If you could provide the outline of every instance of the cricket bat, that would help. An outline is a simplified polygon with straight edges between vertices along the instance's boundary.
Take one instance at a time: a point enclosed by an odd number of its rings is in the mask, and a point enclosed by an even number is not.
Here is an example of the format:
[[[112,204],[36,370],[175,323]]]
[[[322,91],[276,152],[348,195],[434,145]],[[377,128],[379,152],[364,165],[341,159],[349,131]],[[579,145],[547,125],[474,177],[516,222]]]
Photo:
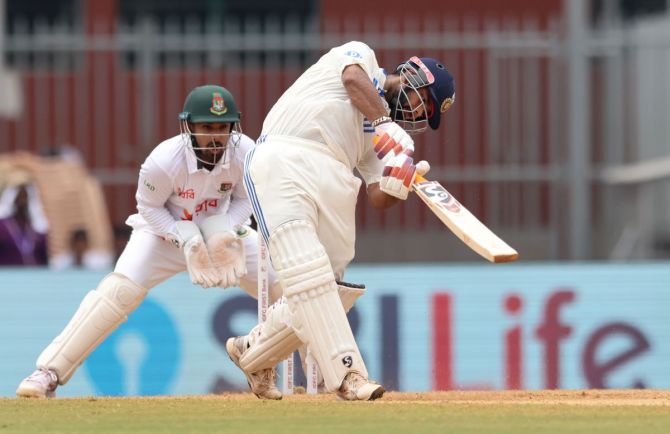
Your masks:
[[[497,236],[462,205],[438,182],[428,180],[417,174],[413,187],[414,191],[429,207],[436,216],[459,238],[469,247],[487,260],[494,263],[515,261],[518,257],[518,252]]]

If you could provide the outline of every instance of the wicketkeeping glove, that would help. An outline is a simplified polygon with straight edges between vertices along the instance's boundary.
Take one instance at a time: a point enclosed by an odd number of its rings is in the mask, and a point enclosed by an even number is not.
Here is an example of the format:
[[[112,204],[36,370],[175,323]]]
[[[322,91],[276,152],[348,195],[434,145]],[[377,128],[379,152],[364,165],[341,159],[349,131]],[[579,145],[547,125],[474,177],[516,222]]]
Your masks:
[[[205,288],[216,286],[220,280],[219,275],[209,256],[205,242],[199,229],[196,224],[191,221],[176,221],[177,236],[183,241],[183,251],[185,256],[186,264],[192,283],[200,285]]]
[[[224,288],[238,286],[241,278],[247,274],[246,263],[246,258],[244,248],[244,242],[239,235],[247,231],[242,227],[231,227],[229,219],[227,215],[217,215],[208,218],[202,222],[201,227],[210,257],[214,266],[218,270],[219,276],[219,280],[217,286]]]
[[[207,247],[214,266],[219,270],[220,280],[217,285],[224,288],[232,287],[239,285],[240,278],[247,274],[243,240],[233,231],[228,231],[215,234],[207,240]]]
[[[388,164],[390,159],[404,151],[414,151],[414,141],[396,122],[386,122],[375,127],[375,135],[373,139],[374,148],[378,158]]]
[[[399,154],[392,158],[383,169],[382,178],[380,182],[380,190],[385,193],[398,198],[402,200],[406,200],[408,196],[415,178],[417,174],[423,176],[430,170],[430,165],[425,159],[414,165],[411,151],[407,151]]]

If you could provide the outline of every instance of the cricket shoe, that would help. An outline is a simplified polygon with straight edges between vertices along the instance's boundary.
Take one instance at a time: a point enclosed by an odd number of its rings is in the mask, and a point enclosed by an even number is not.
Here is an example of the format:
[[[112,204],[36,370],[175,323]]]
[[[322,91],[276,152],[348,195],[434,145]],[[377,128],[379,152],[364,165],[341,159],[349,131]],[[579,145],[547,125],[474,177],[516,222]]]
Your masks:
[[[54,371],[41,369],[35,371],[20,383],[16,391],[16,396],[24,398],[55,398],[55,391],[58,384],[58,378]]]
[[[357,372],[349,372],[345,377],[340,388],[337,392],[337,394],[341,399],[351,401],[359,400],[366,401],[371,401],[382,397],[385,391],[383,387],[377,383],[371,382]]]
[[[246,372],[241,366],[239,362],[246,348],[245,339],[244,335],[239,337],[229,338],[226,342],[226,350],[230,358],[244,373],[248,381],[249,386],[254,394],[261,399],[282,400],[282,394],[276,386],[276,381],[277,375],[274,368],[265,369],[251,373]]]

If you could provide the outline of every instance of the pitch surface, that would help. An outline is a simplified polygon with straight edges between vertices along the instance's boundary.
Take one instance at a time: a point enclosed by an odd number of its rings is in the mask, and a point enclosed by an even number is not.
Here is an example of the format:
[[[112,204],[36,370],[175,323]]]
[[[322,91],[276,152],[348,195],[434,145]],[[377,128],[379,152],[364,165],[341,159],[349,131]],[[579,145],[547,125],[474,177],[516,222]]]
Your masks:
[[[180,433],[234,432],[239,433],[423,433],[631,433],[659,434],[670,432],[670,391],[590,390],[586,391],[462,391],[427,393],[388,393],[380,400],[373,402],[338,402],[333,395],[294,395],[277,402],[261,401],[249,394],[232,394],[208,396],[140,398],[93,398],[37,400],[0,399],[0,433]]]

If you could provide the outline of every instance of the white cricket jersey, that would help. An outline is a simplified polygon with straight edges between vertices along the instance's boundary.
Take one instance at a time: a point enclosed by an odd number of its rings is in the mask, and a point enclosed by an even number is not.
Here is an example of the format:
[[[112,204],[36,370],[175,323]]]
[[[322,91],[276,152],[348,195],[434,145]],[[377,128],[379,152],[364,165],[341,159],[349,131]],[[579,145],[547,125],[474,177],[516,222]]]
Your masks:
[[[374,131],[370,123],[352,103],[342,81],[342,72],[346,66],[354,64],[360,65],[372,82],[385,104],[383,87],[386,77],[384,70],[379,67],[373,50],[362,42],[353,41],[332,49],[299,77],[270,110],[264,122],[259,144],[268,136],[274,135],[299,138],[324,144],[333,152],[337,159],[352,169],[356,168],[367,184],[380,181],[383,165],[373,152],[372,139]]]
[[[227,168],[218,163],[211,172],[203,168],[198,168],[197,159],[190,147],[190,139],[181,135],[176,136],[162,142],[154,149],[141,166],[136,195],[138,213],[130,216],[125,223],[137,230],[143,230],[165,238],[168,233],[175,233],[176,220],[192,220],[198,225],[208,216],[220,214],[229,214],[232,225],[243,224],[250,218],[252,207],[242,182],[244,155],[254,147],[254,143],[248,136],[241,134],[237,149],[229,149],[229,163]]]

